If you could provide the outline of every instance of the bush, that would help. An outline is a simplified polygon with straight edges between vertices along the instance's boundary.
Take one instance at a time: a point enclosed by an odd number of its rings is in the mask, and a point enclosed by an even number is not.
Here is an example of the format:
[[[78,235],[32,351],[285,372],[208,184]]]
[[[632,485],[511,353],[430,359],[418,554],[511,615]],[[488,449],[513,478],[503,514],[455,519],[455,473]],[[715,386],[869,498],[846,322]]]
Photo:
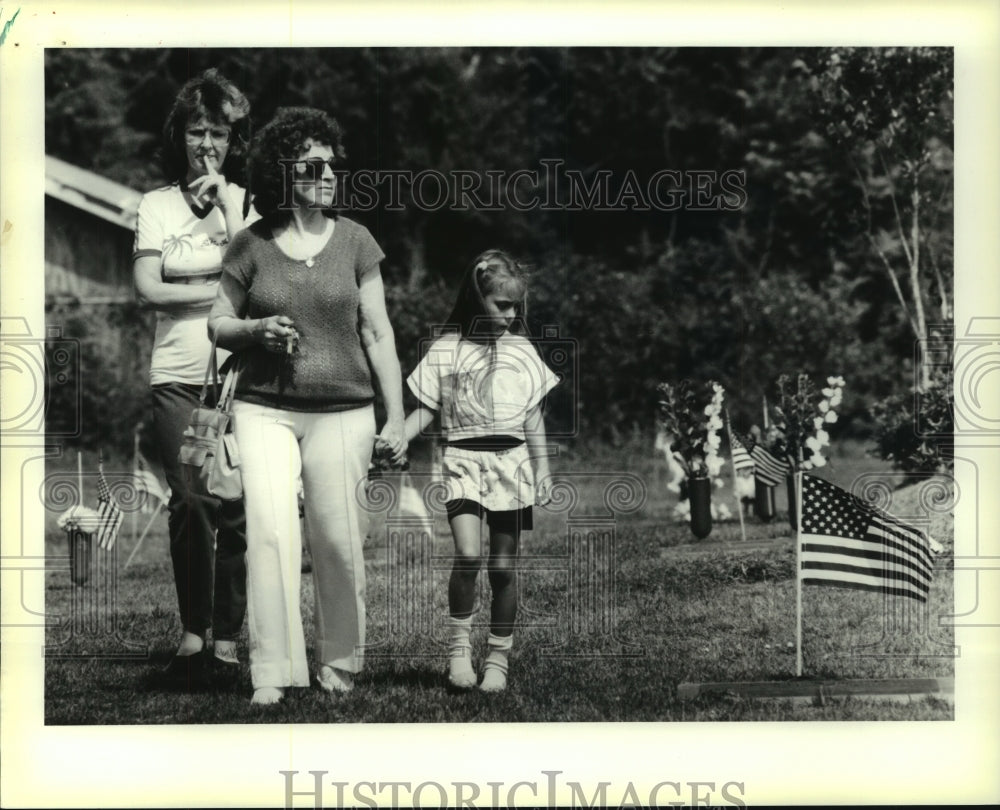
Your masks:
[[[45,345],[47,358],[68,340],[75,341],[79,354],[79,364],[66,369],[66,378],[57,385],[49,384],[46,393],[46,433],[63,437],[66,447],[104,451],[105,456],[131,457],[134,432],[138,424],[148,415],[150,403],[148,372],[154,328],[153,317],[133,303],[107,306],[55,305],[46,314],[47,326],[59,328],[59,338],[50,337]]]
[[[954,457],[953,440],[953,419],[954,407],[953,376],[950,370],[939,375],[926,391],[917,391],[907,396],[894,395],[882,400],[873,406],[872,413],[876,426],[875,431],[876,451],[880,458],[891,461],[898,470],[929,475],[951,469]]]

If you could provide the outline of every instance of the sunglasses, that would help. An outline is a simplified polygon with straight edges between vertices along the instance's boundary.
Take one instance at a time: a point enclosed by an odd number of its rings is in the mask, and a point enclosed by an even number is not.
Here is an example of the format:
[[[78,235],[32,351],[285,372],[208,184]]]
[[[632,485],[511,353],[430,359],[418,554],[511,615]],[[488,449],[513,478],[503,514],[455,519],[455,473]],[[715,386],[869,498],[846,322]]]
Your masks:
[[[325,160],[318,157],[315,157],[298,161],[294,164],[296,173],[307,177],[314,180],[321,178],[327,165],[332,171],[336,169],[336,160],[332,158]]]

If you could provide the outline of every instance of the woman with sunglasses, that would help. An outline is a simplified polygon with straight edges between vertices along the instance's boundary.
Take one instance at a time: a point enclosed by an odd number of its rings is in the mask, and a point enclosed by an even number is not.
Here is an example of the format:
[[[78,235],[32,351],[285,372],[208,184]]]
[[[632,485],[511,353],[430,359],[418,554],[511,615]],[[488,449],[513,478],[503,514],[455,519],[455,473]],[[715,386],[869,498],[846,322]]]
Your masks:
[[[388,416],[378,440],[397,463],[405,454],[401,375],[379,267],[384,255],[367,229],[332,210],[337,184],[334,168],[344,157],[341,128],[328,114],[309,108],[284,108],[258,133],[251,159],[255,204],[263,219],[236,236],[225,255],[223,280],[209,318],[209,329],[220,345],[240,354],[240,373],[235,395],[234,427],[240,454],[246,506],[250,657],[254,704],[280,702],[287,687],[310,686],[299,598],[301,547],[296,489],[300,475],[304,496],[304,527],[312,562],[315,599],[315,655],[319,687],[336,694],[349,691],[362,666],[365,625],[364,515],[360,501],[375,438],[374,391],[379,390]]]
[[[154,434],[171,493],[168,508],[170,548],[183,632],[180,644],[165,673],[180,686],[191,689],[203,685],[213,670],[233,675],[238,669],[236,644],[246,613],[245,556],[245,521],[242,502],[220,502],[183,475],[178,460],[181,436],[198,401],[211,348],[206,329],[207,316],[220,282],[224,247],[244,226],[250,207],[245,190],[230,179],[241,175],[249,133],[249,101],[232,83],[212,69],[184,84],[163,126],[162,167],[170,184],[145,194],[139,206],[133,261],[135,287],[139,303],[156,311],[156,327],[150,367]],[[206,636],[211,629],[215,655],[208,659]],[[220,364],[229,353],[219,351]]]

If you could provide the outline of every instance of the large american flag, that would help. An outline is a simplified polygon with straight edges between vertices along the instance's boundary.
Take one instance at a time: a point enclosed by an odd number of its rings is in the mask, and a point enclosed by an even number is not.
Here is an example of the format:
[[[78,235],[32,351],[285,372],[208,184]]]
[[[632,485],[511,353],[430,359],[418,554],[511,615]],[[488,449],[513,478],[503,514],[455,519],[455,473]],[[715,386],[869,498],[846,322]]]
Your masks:
[[[99,464],[99,474],[97,486],[98,490],[98,523],[97,532],[98,546],[103,549],[109,549],[114,546],[123,520],[123,513],[111,493],[105,478],[102,464]]]
[[[803,583],[879,591],[926,601],[933,573],[932,547],[937,545],[926,534],[907,525],[825,480],[808,475],[802,475],[802,520],[800,534],[800,578]]]

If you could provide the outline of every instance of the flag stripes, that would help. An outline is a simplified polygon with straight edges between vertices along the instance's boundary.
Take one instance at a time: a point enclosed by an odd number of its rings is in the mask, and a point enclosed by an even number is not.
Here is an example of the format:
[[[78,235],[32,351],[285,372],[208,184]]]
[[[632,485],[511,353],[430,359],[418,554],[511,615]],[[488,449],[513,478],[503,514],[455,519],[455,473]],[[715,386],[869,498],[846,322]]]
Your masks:
[[[123,521],[123,513],[111,493],[103,472],[103,465],[99,463],[99,474],[97,486],[98,490],[98,516],[97,539],[100,548],[110,549],[116,541],[119,530]]]
[[[879,591],[926,601],[933,574],[932,542],[924,533],[873,507],[827,481],[808,475],[802,475],[802,523],[800,537],[800,578],[803,583]]]
[[[755,477],[769,486],[775,486],[785,478],[791,470],[790,464],[786,461],[778,459],[760,444],[756,444],[749,452],[755,463]]]
[[[731,453],[734,470],[739,471],[755,468],[755,464],[751,456],[744,445],[735,433],[730,435],[731,449]]]

